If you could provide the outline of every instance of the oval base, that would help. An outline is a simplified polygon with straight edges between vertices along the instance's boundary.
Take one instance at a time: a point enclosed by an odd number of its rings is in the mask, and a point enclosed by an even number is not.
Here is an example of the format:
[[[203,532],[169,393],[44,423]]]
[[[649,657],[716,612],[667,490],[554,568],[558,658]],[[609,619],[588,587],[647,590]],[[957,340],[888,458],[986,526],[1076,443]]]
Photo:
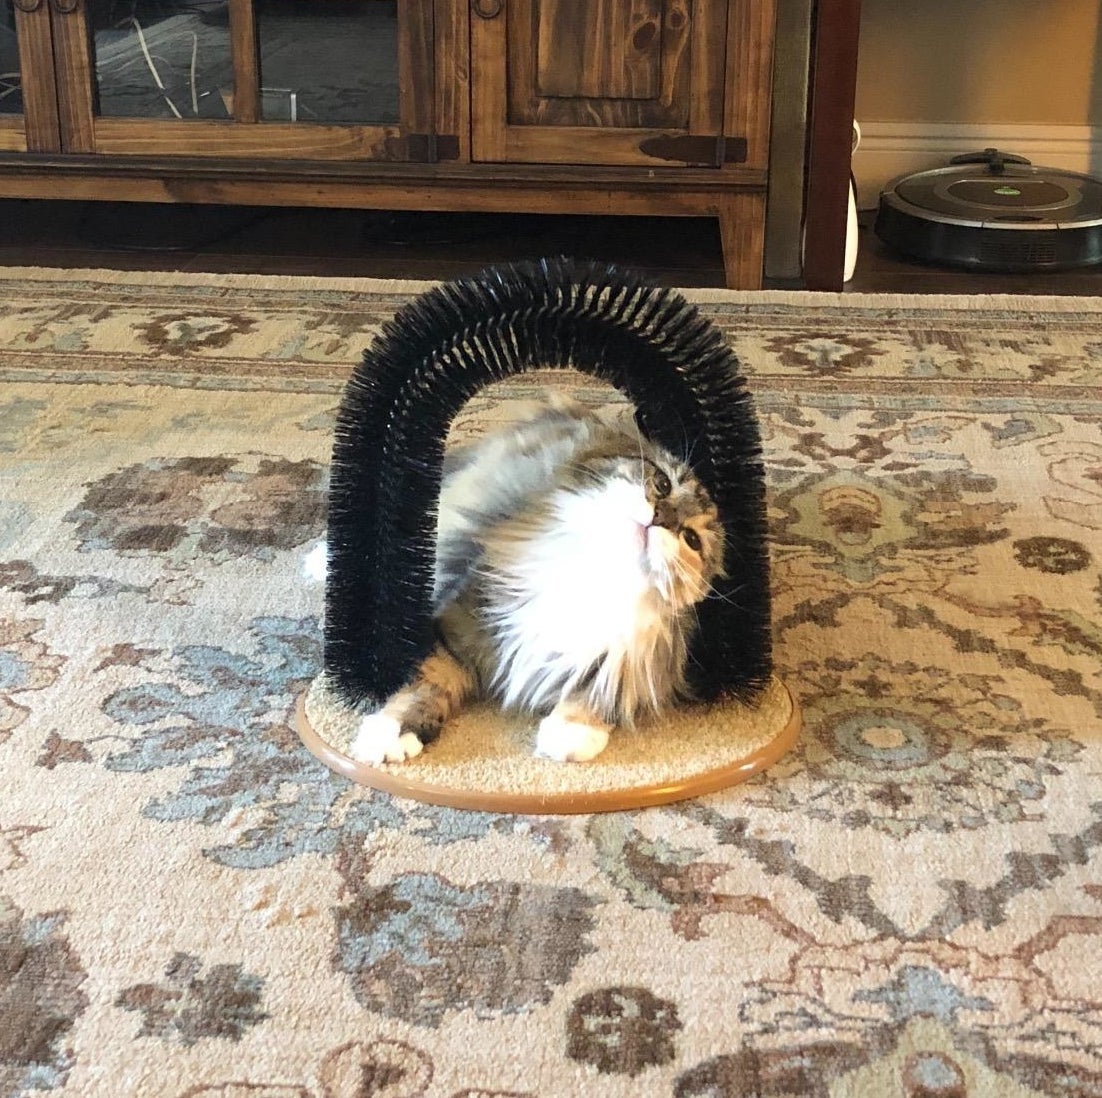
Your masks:
[[[533,756],[535,722],[505,714],[488,704],[472,707],[450,722],[424,753],[404,763],[373,765],[355,761],[347,752],[361,716],[342,702],[321,674],[297,703],[297,731],[305,746],[329,768],[362,785],[431,804],[472,810],[522,814],[572,814],[631,810],[701,796],[743,782],[779,760],[795,743],[801,724],[798,707],[786,686],[775,677],[753,706],[731,701],[678,708],[647,727],[614,731],[607,749],[590,763],[561,763]]]

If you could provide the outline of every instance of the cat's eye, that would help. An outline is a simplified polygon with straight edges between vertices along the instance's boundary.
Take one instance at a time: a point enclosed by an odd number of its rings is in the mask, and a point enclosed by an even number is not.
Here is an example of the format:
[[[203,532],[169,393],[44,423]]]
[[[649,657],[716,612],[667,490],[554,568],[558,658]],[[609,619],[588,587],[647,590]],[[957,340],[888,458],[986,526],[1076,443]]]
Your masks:
[[[702,542],[698,533],[690,527],[684,527],[681,532],[682,537],[689,549],[700,554],[702,547]]]
[[[672,490],[672,485],[668,476],[659,469],[655,474],[653,480],[653,487],[657,498],[664,498],[668,496]]]

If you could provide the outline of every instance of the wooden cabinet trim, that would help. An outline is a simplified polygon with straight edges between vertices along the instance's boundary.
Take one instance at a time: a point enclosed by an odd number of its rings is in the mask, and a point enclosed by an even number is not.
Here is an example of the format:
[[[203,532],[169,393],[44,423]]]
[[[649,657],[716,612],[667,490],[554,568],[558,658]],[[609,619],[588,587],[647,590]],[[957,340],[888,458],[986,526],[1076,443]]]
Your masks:
[[[726,133],[746,137],[748,144],[748,165],[765,167],[768,163],[771,106],[773,47],[776,18],[776,0],[729,0],[729,12],[724,116]]]
[[[95,152],[94,103],[95,90],[92,45],[87,24],[87,0],[77,0],[73,9],[64,13],[55,11],[52,16],[53,50],[57,75],[57,96],[61,147],[73,152]]]
[[[14,115],[0,118],[0,152],[13,152],[17,153],[26,152],[28,145],[23,115]]]
[[[468,163],[471,158],[471,131],[470,37],[468,30],[468,9],[466,0],[435,0],[433,24],[434,43],[433,58],[435,77],[433,97],[436,133],[456,138],[456,159]]]
[[[398,54],[400,127],[406,135],[428,135],[435,133],[435,114],[434,105],[435,83],[433,18],[433,0],[399,0],[399,7],[404,16],[398,19]]]
[[[148,154],[94,155],[20,153],[0,155],[0,176],[49,173],[59,177],[85,175],[118,178],[186,178],[201,181],[250,178],[291,181],[343,182],[366,185],[406,186],[459,184],[485,188],[519,186],[572,187],[589,185],[645,191],[683,190],[687,193],[721,195],[728,189],[764,189],[766,174],[764,170],[735,168],[719,172],[713,169],[659,167],[644,173],[635,168],[559,165],[485,165],[443,161],[435,164],[286,158],[178,156],[170,158]]]
[[[5,148],[11,148],[9,142],[22,142],[15,147],[35,151],[53,151],[61,148],[53,51],[53,40],[48,3],[42,2],[32,11],[24,11],[17,5],[13,7],[23,99],[24,115],[5,119],[0,139]]]
[[[507,91],[505,63],[498,60],[506,57],[509,13],[508,4],[503,4],[497,15],[489,19],[478,16],[470,18],[471,116],[471,137],[472,159],[481,162],[500,162],[508,159],[506,147],[506,113]]]
[[[720,134],[726,132],[736,136],[744,135],[724,126],[724,81],[728,58],[728,26],[730,15],[730,4],[715,3],[701,15],[694,19],[692,45],[694,59],[704,59],[702,63],[694,60],[690,96],[689,132],[693,134]]]
[[[339,160],[394,159],[404,154],[403,135],[398,127],[375,127],[267,122],[245,125],[232,121],[210,120],[155,120],[100,118],[96,120],[96,152],[105,155],[157,156],[177,158],[217,156],[303,160]]]
[[[571,213],[602,215],[717,216],[727,200],[743,192],[737,187],[720,194],[712,187],[689,187],[668,180],[660,185],[576,179],[549,186],[546,177],[516,178],[489,189],[482,177],[411,179],[396,187],[393,179],[304,178],[211,174],[206,177],[175,172],[138,174],[109,169],[60,173],[43,169],[12,171],[0,170],[0,197],[33,197],[48,185],[52,198],[101,199],[109,193],[113,198],[138,201],[275,205],[312,205],[356,208],[496,212]],[[759,186],[745,192],[763,198]]]
[[[233,69],[233,117],[237,122],[246,124],[259,122],[261,117],[259,54],[259,42],[252,0],[228,0],[229,8],[230,46]]]

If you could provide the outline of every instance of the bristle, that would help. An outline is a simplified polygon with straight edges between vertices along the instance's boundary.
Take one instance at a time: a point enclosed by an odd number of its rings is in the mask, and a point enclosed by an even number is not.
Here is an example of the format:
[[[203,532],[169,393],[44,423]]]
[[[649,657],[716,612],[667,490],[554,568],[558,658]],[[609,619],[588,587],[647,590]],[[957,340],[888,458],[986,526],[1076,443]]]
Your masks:
[[[698,609],[700,626],[691,646],[687,679],[696,695],[708,701],[727,694],[751,700],[771,674],[769,574],[760,432],[736,358],[719,331],[675,291],[653,287],[634,274],[603,264],[546,259],[501,267],[430,290],[401,309],[376,338],[346,387],[336,425],[329,507],[329,568],[326,591],[325,670],[349,706],[376,705],[408,682],[433,645],[432,600],[436,504],[439,494],[444,443],[450,424],[469,399],[486,385],[540,365],[578,369],[613,385],[634,403],[641,430],[665,449],[678,453],[687,437],[695,441],[690,463],[717,505],[726,536],[725,577]]]

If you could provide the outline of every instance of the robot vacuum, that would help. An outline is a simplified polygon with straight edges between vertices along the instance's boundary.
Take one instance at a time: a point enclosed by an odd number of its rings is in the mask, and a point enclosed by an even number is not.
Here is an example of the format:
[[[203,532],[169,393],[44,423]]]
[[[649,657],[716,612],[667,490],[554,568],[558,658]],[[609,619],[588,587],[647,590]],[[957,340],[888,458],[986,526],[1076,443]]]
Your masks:
[[[1102,264],[1102,181],[1072,172],[1033,166],[1024,158],[991,150],[955,157],[948,167],[905,176],[890,184],[881,194],[874,231],[880,239],[910,257],[937,264],[1004,272],[1045,271]]]

